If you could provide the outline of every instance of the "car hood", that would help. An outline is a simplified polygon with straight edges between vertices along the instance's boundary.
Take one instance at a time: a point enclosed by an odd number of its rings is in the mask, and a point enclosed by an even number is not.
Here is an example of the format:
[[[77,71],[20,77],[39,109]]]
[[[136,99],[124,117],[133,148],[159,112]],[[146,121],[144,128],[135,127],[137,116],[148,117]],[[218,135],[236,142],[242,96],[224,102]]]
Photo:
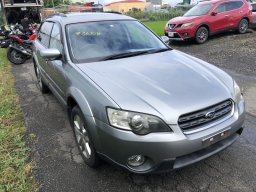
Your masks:
[[[231,77],[221,70],[209,64],[198,59],[175,50],[165,52],[107,61],[82,64],[76,65],[97,84],[102,89],[123,109],[156,115],[169,124],[176,124],[178,117],[182,114],[190,112],[210,106],[231,97],[233,92],[233,81]]]
[[[182,24],[196,21],[201,17],[199,16],[192,16],[188,17],[180,16],[181,17],[176,17],[168,21],[168,23],[173,24]]]

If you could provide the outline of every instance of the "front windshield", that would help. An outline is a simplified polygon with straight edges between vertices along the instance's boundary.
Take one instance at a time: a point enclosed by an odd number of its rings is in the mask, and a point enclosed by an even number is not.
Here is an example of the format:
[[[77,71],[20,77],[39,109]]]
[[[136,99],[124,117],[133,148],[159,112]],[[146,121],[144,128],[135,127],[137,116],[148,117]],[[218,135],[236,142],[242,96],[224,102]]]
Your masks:
[[[71,24],[67,25],[66,29],[69,46],[70,51],[72,60],[76,63],[89,62],[100,61],[113,55],[125,53],[130,53],[144,51],[167,49],[168,47],[162,42],[152,33],[143,25],[137,21],[133,21],[127,20],[125,21],[121,20],[119,21],[108,21],[92,22]]]
[[[199,4],[197,5],[192,8],[187,12],[183,15],[186,17],[193,16],[199,16],[207,14],[214,5],[212,4]]]

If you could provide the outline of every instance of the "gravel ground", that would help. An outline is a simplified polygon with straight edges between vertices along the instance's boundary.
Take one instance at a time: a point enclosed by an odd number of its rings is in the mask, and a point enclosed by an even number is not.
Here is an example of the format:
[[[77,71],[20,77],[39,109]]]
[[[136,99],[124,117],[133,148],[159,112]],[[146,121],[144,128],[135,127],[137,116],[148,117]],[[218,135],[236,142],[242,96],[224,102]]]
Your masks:
[[[200,45],[194,43],[193,41],[189,42],[171,42],[171,47],[187,53],[207,61],[219,67],[232,70],[242,74],[256,76],[256,31],[249,30],[247,34],[240,35],[235,32],[227,33],[219,35],[213,36],[204,44]]]

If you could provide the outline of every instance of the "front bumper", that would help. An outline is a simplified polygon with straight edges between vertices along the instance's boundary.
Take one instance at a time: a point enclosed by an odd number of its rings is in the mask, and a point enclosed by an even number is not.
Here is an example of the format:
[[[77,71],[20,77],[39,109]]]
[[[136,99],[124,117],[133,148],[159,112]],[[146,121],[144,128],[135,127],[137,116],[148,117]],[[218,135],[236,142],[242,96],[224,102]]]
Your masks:
[[[242,125],[245,118],[244,101],[242,100],[236,107],[235,111],[232,117],[223,122],[202,131],[191,134],[184,134],[177,125],[171,125],[173,132],[167,133],[152,133],[144,136],[140,136],[128,131],[120,130],[112,127],[100,121],[96,120],[97,130],[97,135],[99,138],[100,144],[98,144],[99,148],[97,149],[100,155],[109,160],[127,169],[132,172],[139,173],[146,173],[151,172],[166,171],[183,167],[199,161],[215,154],[229,146],[237,139],[242,132]],[[202,141],[207,138],[222,132],[227,129],[231,130],[229,136],[218,142],[207,147],[204,146]],[[147,161],[141,166],[135,168],[127,165],[127,158],[133,155],[143,155],[147,157]]]
[[[171,40],[182,41],[193,38],[195,37],[196,29],[195,27],[190,27],[180,28],[180,27],[173,29],[171,29],[167,27],[165,29],[165,35],[169,37]]]

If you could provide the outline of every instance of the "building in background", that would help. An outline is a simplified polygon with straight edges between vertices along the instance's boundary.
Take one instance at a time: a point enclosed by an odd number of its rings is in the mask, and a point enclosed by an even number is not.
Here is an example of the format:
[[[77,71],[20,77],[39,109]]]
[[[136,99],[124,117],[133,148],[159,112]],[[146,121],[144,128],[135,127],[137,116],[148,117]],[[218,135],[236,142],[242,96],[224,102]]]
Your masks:
[[[146,6],[150,4],[150,2],[148,2],[137,0],[126,0],[124,1],[120,1],[107,4],[104,7],[104,11],[113,11],[122,13],[126,13],[133,10],[134,9],[136,9],[140,11],[144,11]]]
[[[145,10],[148,11],[159,12],[161,10],[162,4],[162,0],[145,0],[150,3],[150,4],[145,7]]]
[[[95,4],[95,2],[88,2],[86,3],[84,4],[86,5],[74,6],[68,6],[68,12],[103,12],[103,6],[100,4]]]
[[[168,0],[162,0],[162,5],[169,5]]]
[[[40,8],[41,8],[43,3],[42,0],[1,0],[1,5],[3,13],[3,19],[4,23],[20,23],[21,19],[23,19],[25,15],[27,15],[31,21],[38,22],[40,22],[41,18],[40,13]]]
[[[147,0],[145,1],[151,3],[152,6],[156,8],[161,8],[162,4],[162,0]]]

